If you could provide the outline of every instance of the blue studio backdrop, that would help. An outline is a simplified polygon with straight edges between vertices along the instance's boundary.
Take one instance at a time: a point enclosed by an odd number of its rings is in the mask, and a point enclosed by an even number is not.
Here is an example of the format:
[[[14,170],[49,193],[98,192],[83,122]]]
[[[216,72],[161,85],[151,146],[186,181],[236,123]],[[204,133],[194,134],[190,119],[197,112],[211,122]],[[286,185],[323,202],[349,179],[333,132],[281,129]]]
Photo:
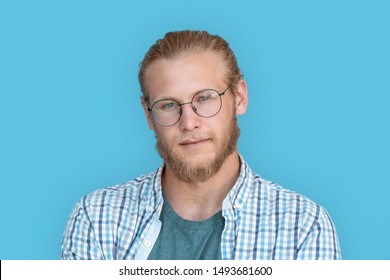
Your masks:
[[[130,180],[141,174],[155,170],[162,163],[156,152],[153,132],[148,129],[139,100],[141,94],[137,80],[138,65],[149,46],[168,31],[186,29],[203,29],[222,36],[231,44],[247,82],[249,91],[249,107],[246,115],[239,117],[241,132],[239,150],[253,170],[265,178],[307,196],[327,209],[337,227],[344,259],[390,259],[390,149],[390,109],[390,2],[385,0],[349,1],[332,0],[324,1],[270,1],[196,0],[98,1],[0,0],[0,259],[59,259],[61,238],[71,210],[82,196],[94,190]]]

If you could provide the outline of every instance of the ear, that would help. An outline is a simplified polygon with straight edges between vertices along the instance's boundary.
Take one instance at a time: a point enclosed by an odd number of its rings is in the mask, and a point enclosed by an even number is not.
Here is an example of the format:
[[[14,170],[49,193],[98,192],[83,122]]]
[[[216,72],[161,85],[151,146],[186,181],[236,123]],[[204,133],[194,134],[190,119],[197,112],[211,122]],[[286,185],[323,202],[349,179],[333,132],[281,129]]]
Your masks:
[[[246,83],[244,80],[240,80],[237,85],[236,88],[235,98],[236,104],[236,114],[241,115],[242,115],[246,112],[248,103],[248,95]]]
[[[144,96],[141,96],[140,98],[142,106],[144,110],[144,113],[146,117],[148,124],[148,125],[151,130],[155,130],[155,125],[151,115],[151,113],[148,109],[148,106],[147,101],[146,101]]]

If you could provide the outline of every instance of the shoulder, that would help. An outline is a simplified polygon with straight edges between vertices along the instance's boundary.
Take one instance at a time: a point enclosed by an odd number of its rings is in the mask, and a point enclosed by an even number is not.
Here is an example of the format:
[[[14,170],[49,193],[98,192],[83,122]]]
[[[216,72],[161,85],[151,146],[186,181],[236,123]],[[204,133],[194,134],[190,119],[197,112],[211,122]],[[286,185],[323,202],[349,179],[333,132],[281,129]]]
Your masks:
[[[297,213],[295,214],[304,213],[317,216],[321,214],[325,214],[326,210],[309,198],[293,190],[284,187],[272,181],[265,179],[260,175],[252,170],[246,162],[241,158],[241,162],[242,162],[239,182],[240,188],[237,185],[237,193],[243,193],[242,198],[248,197],[253,204],[252,207],[256,207],[264,211],[273,211],[279,214],[286,212]]]
[[[284,217],[288,220],[297,220],[298,224],[305,227],[308,229],[315,223],[319,222],[324,223],[331,223],[329,215],[326,209],[309,198],[288,188],[285,188],[273,182],[263,178],[257,174],[253,173],[253,188],[252,197],[262,206],[262,210],[268,214],[280,218]]]
[[[155,171],[147,174],[142,175],[132,180],[109,187],[98,189],[82,197],[78,203],[78,206],[87,210],[94,211],[103,208],[109,208],[116,209],[119,207],[128,207],[132,204],[135,208],[142,201],[148,200],[150,196],[157,193],[160,185],[160,180],[161,167]]]
[[[305,196],[293,190],[284,187],[272,181],[263,178],[259,175],[253,172],[253,179],[254,189],[261,193],[264,197],[270,200],[275,200],[275,199],[287,202],[299,201],[305,203],[312,204],[316,204],[312,200]]]
[[[299,207],[302,209],[317,209],[318,207],[322,208],[322,207],[306,196],[295,191],[284,187],[274,182],[267,180],[263,178],[259,175],[253,172],[253,180],[255,187],[254,189],[265,199],[268,201],[282,203],[285,207],[294,206]]]

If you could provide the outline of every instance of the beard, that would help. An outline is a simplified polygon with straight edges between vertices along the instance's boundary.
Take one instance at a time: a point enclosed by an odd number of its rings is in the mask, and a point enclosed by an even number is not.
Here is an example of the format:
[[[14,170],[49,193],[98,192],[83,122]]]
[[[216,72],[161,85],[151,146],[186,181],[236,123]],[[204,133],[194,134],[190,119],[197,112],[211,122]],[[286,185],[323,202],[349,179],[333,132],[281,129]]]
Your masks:
[[[174,141],[173,144],[169,143],[156,131],[155,135],[157,140],[156,145],[157,150],[160,156],[173,173],[178,179],[187,183],[192,183],[205,182],[219,171],[227,158],[236,150],[238,138],[240,134],[240,130],[237,124],[237,119],[235,115],[232,121],[228,128],[224,132],[224,133],[219,140],[213,132],[207,135],[207,138],[214,142],[216,147],[215,156],[209,159],[205,159],[200,162],[195,163],[191,162],[191,158],[187,155],[183,155],[173,148],[175,144],[175,142],[177,146],[179,141]],[[181,138],[185,137],[190,138],[190,135],[185,135]]]

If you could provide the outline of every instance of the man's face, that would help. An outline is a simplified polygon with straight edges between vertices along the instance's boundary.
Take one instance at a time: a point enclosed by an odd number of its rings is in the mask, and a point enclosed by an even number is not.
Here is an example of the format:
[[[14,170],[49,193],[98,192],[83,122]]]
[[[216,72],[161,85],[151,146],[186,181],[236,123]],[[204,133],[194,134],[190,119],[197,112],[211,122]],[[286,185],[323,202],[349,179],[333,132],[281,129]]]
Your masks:
[[[222,107],[218,114],[210,118],[203,118],[195,113],[190,104],[182,105],[182,114],[180,120],[173,126],[166,127],[156,124],[143,104],[150,128],[155,131],[158,152],[166,164],[178,179],[189,183],[194,182],[204,182],[218,172],[227,157],[235,151],[239,132],[235,113],[243,113],[241,108],[237,107],[237,98],[228,90],[222,98]],[[180,103],[186,103],[191,101],[194,94],[204,89],[214,89],[220,93],[229,86],[223,79],[224,75],[225,65],[220,61],[219,56],[210,52],[188,54],[171,59],[157,61],[151,64],[146,71],[146,86],[149,94],[148,101],[150,106],[156,101],[167,98],[174,100]],[[245,83],[241,82],[240,86],[245,88]]]

